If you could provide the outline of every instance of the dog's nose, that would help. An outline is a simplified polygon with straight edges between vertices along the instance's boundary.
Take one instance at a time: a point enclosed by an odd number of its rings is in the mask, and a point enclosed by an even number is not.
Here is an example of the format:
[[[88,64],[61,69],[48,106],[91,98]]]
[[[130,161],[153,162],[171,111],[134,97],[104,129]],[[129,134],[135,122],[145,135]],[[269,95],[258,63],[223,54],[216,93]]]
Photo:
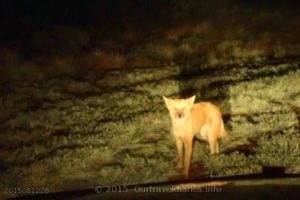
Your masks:
[[[183,113],[177,113],[176,116],[176,118],[181,119],[183,118]]]

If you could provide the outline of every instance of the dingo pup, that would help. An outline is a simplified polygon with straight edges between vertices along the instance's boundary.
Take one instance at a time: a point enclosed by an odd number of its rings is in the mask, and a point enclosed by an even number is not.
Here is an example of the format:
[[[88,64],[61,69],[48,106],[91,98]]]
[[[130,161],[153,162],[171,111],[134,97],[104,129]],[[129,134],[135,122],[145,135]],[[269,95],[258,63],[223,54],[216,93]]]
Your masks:
[[[219,108],[215,105],[209,102],[202,102],[194,104],[195,99],[195,95],[191,97],[186,99],[170,99],[163,96],[163,98],[169,111],[170,116],[172,124],[172,132],[175,138],[178,152],[178,163],[177,168],[183,169],[183,173],[187,178],[189,175],[189,170],[192,152],[193,140],[195,136],[200,139],[204,140],[208,142],[210,147],[210,153],[215,154],[219,153],[219,149],[218,138],[228,138],[228,134],[225,130],[221,112]],[[183,147],[184,149],[184,161],[183,158]]]

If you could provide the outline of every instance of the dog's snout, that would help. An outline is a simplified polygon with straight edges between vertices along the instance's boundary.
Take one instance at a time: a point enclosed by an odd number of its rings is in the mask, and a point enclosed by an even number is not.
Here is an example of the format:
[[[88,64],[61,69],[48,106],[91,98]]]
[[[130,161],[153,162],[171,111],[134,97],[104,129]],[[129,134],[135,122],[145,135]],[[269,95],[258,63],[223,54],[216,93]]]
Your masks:
[[[182,118],[183,116],[182,112],[181,114],[180,112],[177,116],[179,117],[177,118]]]
[[[182,119],[184,116],[183,112],[181,111],[176,111],[175,113],[175,117],[178,119]]]

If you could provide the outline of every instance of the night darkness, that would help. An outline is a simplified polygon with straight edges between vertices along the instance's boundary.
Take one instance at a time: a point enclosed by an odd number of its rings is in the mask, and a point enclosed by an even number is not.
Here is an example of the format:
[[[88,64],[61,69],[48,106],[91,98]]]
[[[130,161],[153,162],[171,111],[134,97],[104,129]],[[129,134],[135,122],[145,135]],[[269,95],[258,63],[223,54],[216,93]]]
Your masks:
[[[137,29],[149,29],[160,24],[166,26],[171,22],[190,20],[203,20],[207,19],[216,20],[221,19],[228,14],[235,18],[239,18],[240,23],[245,23],[252,17],[260,13],[280,14],[288,20],[294,20],[298,18],[299,5],[299,1],[244,1],[234,0],[217,3],[213,1],[205,3],[201,2],[183,3],[176,1],[169,0],[163,1],[135,0],[124,1],[116,0],[109,1],[105,0],[98,1],[94,0],[86,1],[82,0],[74,1],[52,1],[48,0],[42,1],[35,0],[25,1],[13,1],[1,1],[0,7],[1,11],[1,37],[2,43],[10,42],[18,40],[25,40],[32,36],[36,31],[43,30],[48,30],[56,26],[74,26],[86,29],[97,28],[104,32],[112,30],[125,28],[126,24],[132,26]],[[193,8],[191,6],[198,6]]]
[[[299,184],[300,161],[300,3],[295,0],[283,1],[201,0],[127,0],[84,0],[70,1],[30,0],[26,1],[2,0],[0,6],[0,186],[0,199],[34,195],[44,198],[78,198],[82,196],[89,198],[118,198],[120,194],[129,199],[142,194],[134,190],[141,185],[157,187],[151,198],[185,198],[186,193],[160,193],[166,183],[171,184],[171,190],[183,187],[182,182],[203,182],[206,189],[214,187],[214,192],[202,193],[203,198],[229,199],[235,195],[244,197],[246,191],[253,199],[265,194],[272,199],[293,197]],[[190,145],[192,150],[190,166],[187,159]],[[183,145],[183,160],[180,161],[180,144]],[[191,99],[195,95],[195,103],[208,102],[192,106]],[[198,198],[199,192],[191,193],[191,199]],[[197,123],[196,133],[188,133]],[[201,188],[194,184],[189,191]],[[260,180],[267,177],[276,177],[279,179]],[[236,180],[252,180],[243,184]],[[227,139],[223,138],[225,131],[229,134]],[[227,186],[224,180],[234,183]],[[278,183],[282,192],[278,193]],[[173,123],[175,129],[170,132]]]

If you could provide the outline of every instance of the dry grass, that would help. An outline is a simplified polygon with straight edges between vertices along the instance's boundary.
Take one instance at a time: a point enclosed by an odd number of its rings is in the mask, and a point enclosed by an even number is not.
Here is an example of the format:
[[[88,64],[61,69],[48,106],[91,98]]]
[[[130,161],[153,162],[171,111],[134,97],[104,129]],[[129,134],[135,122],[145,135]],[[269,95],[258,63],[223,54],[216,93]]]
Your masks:
[[[296,56],[300,54],[299,43],[295,38],[279,37],[267,30],[262,31],[255,37],[250,37],[258,28],[251,27],[251,33],[233,23],[226,29],[222,25],[217,26],[210,21],[185,24],[170,28],[160,28],[138,35],[126,30],[126,35],[114,40],[106,38],[98,42],[96,48],[85,49],[89,39],[86,32],[71,28],[56,28],[48,37],[66,38],[69,34],[80,41],[69,40],[68,45],[75,50],[52,55],[43,62],[43,58],[28,62],[13,51],[1,54],[3,63],[0,74],[2,82],[0,101],[0,170],[1,186],[48,187],[53,191],[86,188],[101,184],[127,184],[157,182],[178,178],[180,174],[175,168],[176,162],[176,150],[174,141],[169,133],[169,118],[161,96],[180,96],[184,94],[196,94],[198,101],[212,101],[220,106],[226,116],[226,126],[230,133],[232,139],[221,144],[221,155],[211,157],[206,143],[196,142],[191,172],[193,177],[202,176],[218,176],[259,173],[263,165],[285,166],[288,173],[300,173],[299,129],[300,81],[299,60]],[[41,45],[47,39],[36,36]]]
[[[55,191],[92,187],[99,184],[129,184],[165,181],[179,176],[180,172],[176,171],[176,150],[174,141],[169,133],[169,120],[167,111],[160,95],[179,96],[182,90],[193,90],[199,100],[211,100],[220,105],[225,114],[230,117],[226,119],[226,126],[229,130],[232,139],[221,144],[221,155],[210,157],[207,143],[196,142],[192,165],[192,176],[218,176],[259,173],[263,165],[285,166],[288,173],[299,173],[299,119],[294,107],[299,105],[300,97],[299,84],[300,74],[298,61],[290,61],[289,63],[249,66],[232,67],[224,71],[222,67],[216,67],[213,72],[204,76],[207,71],[201,67],[190,68],[194,74],[188,79],[177,80],[177,76],[181,71],[180,67],[154,68],[107,72],[103,74],[89,73],[79,79],[73,79],[68,77],[49,79],[43,82],[35,81],[33,85],[26,82],[12,85],[13,89],[1,95],[0,102],[6,109],[0,127],[2,131],[0,143],[1,151],[0,157],[2,161],[0,167],[6,172],[1,174],[2,186],[46,186]],[[222,84],[221,88],[213,85]],[[200,172],[197,166],[202,166]]]

